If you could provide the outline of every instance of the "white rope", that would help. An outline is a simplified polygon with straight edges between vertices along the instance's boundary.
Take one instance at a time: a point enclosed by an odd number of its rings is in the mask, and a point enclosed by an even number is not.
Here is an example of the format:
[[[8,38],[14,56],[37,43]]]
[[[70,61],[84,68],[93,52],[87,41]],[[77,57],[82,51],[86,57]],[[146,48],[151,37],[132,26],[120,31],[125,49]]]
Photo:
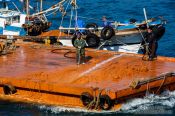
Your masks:
[[[62,19],[60,25],[61,27],[64,19],[64,16],[62,16]],[[65,12],[66,12],[69,5],[71,1],[67,4],[66,10],[65,8]]]
[[[12,2],[15,7],[18,11],[19,13],[20,11],[14,2]]]
[[[69,28],[71,27],[71,25],[73,14],[73,8],[71,8],[71,15],[69,24]],[[68,35],[69,37],[70,29],[68,31]]]
[[[67,9],[71,2],[71,0],[70,0],[67,5],[66,9],[65,10],[65,14],[67,10]],[[64,18],[64,15],[63,14],[62,19],[60,25],[61,28]],[[59,35],[58,40],[61,35],[61,32],[60,30]]]
[[[75,20],[76,28],[78,29],[77,16],[77,8],[75,8]]]
[[[53,11],[52,13],[50,13],[47,15],[45,16],[49,16],[53,14],[59,10],[59,9],[59,8],[55,10],[57,11]],[[69,1],[65,1],[63,4],[63,7],[67,2]]]
[[[50,13],[45,16],[49,16],[57,12],[59,9],[57,9],[51,13]]]

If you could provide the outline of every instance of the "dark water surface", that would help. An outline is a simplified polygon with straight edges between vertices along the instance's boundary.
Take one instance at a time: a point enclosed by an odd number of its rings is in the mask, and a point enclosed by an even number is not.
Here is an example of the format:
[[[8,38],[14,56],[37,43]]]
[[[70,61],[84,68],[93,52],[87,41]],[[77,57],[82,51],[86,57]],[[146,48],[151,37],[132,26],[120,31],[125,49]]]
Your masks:
[[[133,18],[140,20],[144,20],[143,7],[145,7],[147,11],[148,18],[161,15],[168,21],[166,27],[166,32],[162,39],[159,42],[158,54],[164,56],[175,57],[175,28],[174,24],[175,20],[175,0],[78,0],[79,7],[78,11],[78,15],[89,18],[93,18],[95,20],[83,19],[87,22],[96,22],[100,21],[103,15],[107,16],[111,20],[121,21]],[[73,109],[69,108],[69,109],[61,107],[41,106],[36,105],[32,104],[17,103],[6,101],[0,100],[0,116],[43,116],[41,115],[50,116],[54,116],[58,115],[62,116],[67,115],[121,115],[139,115],[143,114],[148,115],[146,114],[159,115],[175,115],[175,92],[166,92],[161,96],[149,95],[148,97],[141,99],[140,98],[131,100],[124,104],[121,111],[115,112],[93,113],[91,112],[87,113],[87,111],[82,109]],[[52,25],[51,29],[57,29],[60,25],[60,21],[61,19],[59,11],[56,15],[50,15],[48,20],[52,21]],[[60,0],[44,0],[45,9]],[[63,25],[67,25],[69,21],[69,17],[65,17]],[[31,4],[36,4],[36,0],[31,0]],[[70,11],[70,9],[67,10]]]

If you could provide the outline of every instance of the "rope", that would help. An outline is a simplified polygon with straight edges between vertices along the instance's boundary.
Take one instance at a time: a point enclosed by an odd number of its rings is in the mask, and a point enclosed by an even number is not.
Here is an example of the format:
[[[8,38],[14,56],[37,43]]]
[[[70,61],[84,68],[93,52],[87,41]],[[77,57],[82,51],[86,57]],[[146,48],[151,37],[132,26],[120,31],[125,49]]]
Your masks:
[[[53,14],[59,10],[59,8],[57,9],[51,13],[45,16],[49,16]],[[67,2],[66,0],[63,4],[63,7]]]
[[[77,8],[75,8],[75,23],[77,27],[76,28],[78,29],[77,16]]]
[[[60,28],[62,26],[64,18],[65,15],[62,15],[61,23],[60,24]],[[65,10],[64,13],[66,13],[67,9],[70,4],[71,1],[69,1]],[[59,33],[58,39],[59,39],[61,35],[61,30]]]
[[[166,75],[164,75],[164,78],[161,84],[157,90],[156,93],[157,94],[160,90],[164,84],[164,83],[166,79]]]
[[[148,96],[149,94],[149,83],[147,83],[147,87],[146,94],[144,95]]]
[[[94,99],[87,105],[87,109],[90,109],[95,105],[94,109],[98,109],[100,102],[100,97],[103,90],[100,90],[100,91],[96,97],[96,92],[94,90]]]
[[[140,34],[141,34],[142,38],[143,39],[145,43],[147,43],[144,37],[142,32],[141,31],[139,27],[136,29],[138,29]]]
[[[71,15],[69,24],[69,28],[71,27],[72,20],[73,14],[73,8],[71,8]],[[69,37],[70,29],[68,31],[68,35]]]

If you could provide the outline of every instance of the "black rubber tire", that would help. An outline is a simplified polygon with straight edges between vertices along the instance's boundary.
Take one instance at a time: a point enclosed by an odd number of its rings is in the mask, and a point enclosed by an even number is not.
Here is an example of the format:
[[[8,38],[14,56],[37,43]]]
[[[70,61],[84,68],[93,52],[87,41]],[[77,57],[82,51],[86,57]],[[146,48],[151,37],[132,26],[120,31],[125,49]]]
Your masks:
[[[100,38],[95,34],[91,33],[90,35],[89,33],[86,37],[86,41],[88,45],[87,47],[90,48],[98,47],[100,42]]]
[[[15,87],[11,85],[5,84],[3,87],[4,94],[7,95],[13,94],[17,92],[16,88]]]
[[[105,40],[108,40],[112,38],[113,35],[114,37],[115,33],[114,29],[110,26],[107,26],[105,27],[101,30],[101,38]]]
[[[110,110],[112,108],[113,104],[112,100],[111,99],[108,95],[101,95],[100,98],[100,108],[103,110]]]
[[[85,31],[87,35],[91,33],[93,32],[91,31],[95,32],[98,31],[98,25],[95,23],[90,23],[86,25],[86,31]],[[89,28],[93,28],[93,30],[89,30]]]
[[[81,100],[84,106],[88,106],[86,105],[91,104],[89,103],[93,101],[93,96],[89,93],[87,92],[83,92],[80,97]]]
[[[50,41],[50,45],[51,44],[57,43],[57,37],[55,36],[51,36],[49,37]]]

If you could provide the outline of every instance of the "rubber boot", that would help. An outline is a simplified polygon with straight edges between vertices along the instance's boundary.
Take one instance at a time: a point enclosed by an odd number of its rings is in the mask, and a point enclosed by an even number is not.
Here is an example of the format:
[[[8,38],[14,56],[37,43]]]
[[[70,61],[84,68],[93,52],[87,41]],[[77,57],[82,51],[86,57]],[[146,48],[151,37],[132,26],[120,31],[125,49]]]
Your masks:
[[[85,64],[85,56],[82,56],[82,64]]]

